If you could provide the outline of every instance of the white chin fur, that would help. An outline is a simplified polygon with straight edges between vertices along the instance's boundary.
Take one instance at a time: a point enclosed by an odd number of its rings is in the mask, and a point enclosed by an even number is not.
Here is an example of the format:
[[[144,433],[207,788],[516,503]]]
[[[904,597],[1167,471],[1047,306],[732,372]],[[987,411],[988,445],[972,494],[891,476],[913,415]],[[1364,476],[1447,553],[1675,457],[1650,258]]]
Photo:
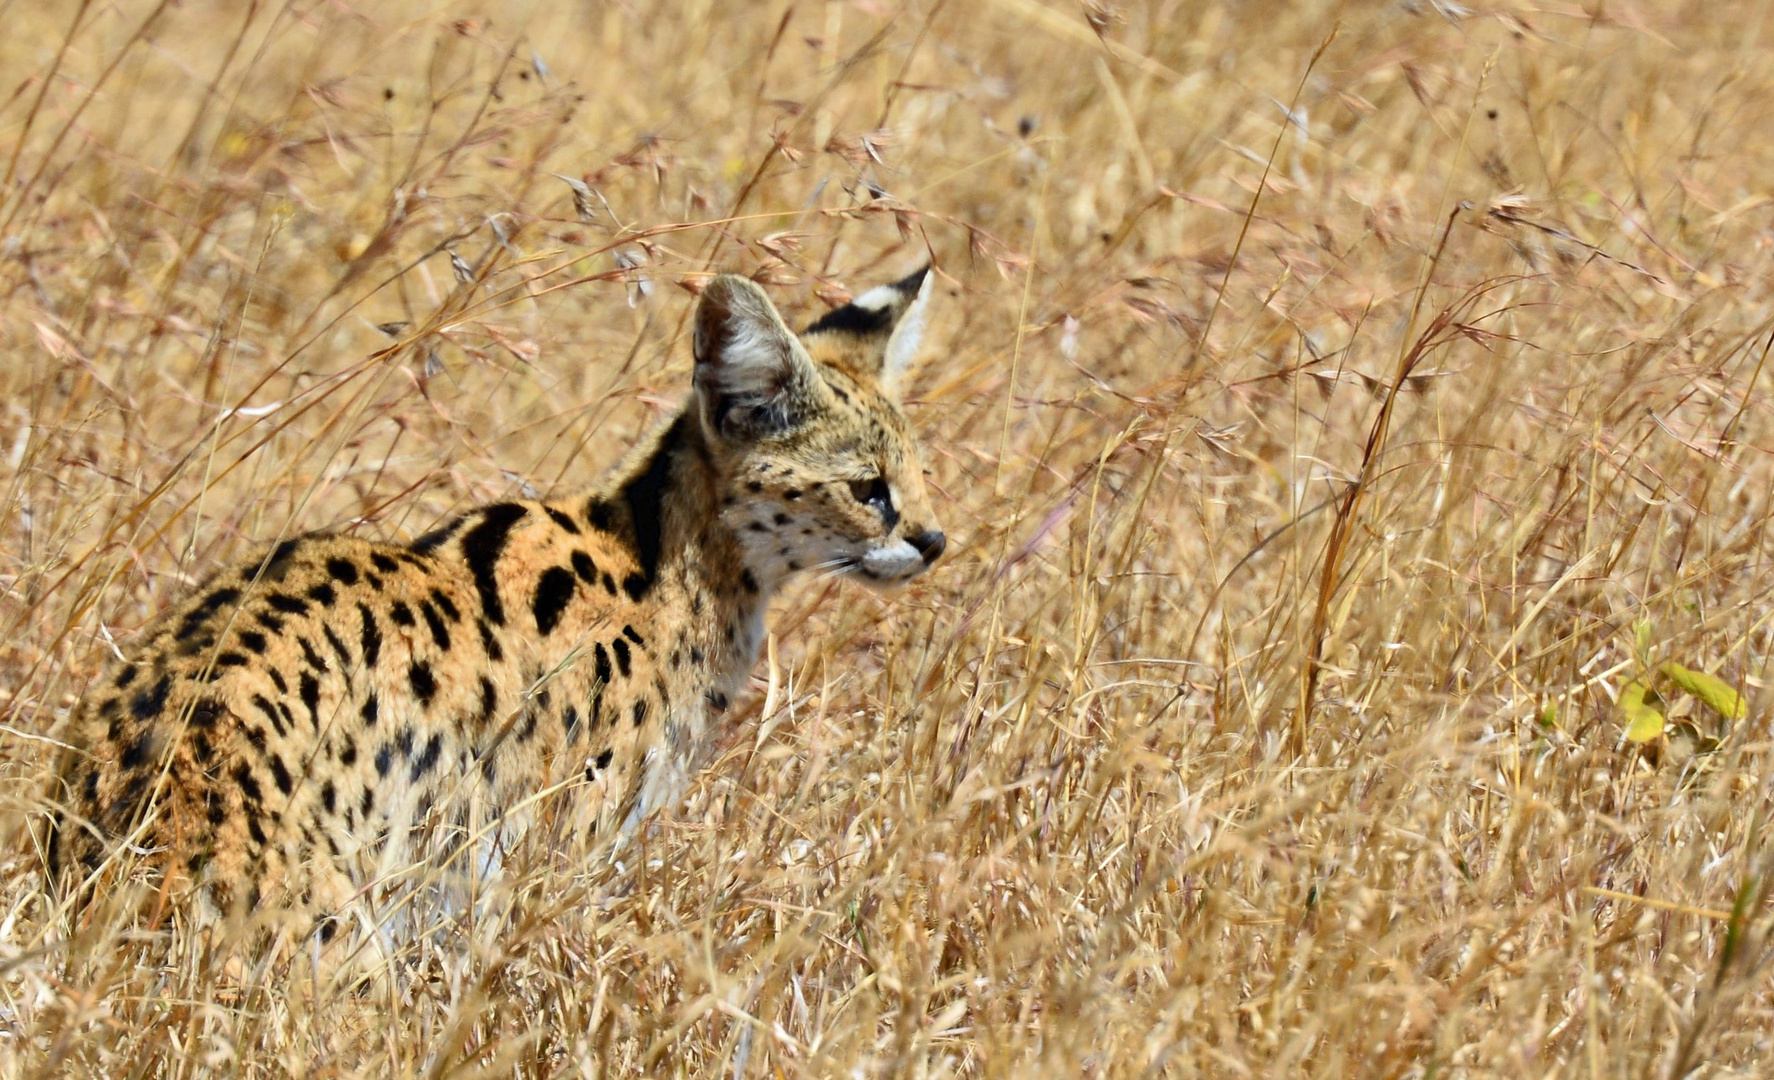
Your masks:
[[[869,550],[860,561],[861,568],[866,576],[881,581],[895,581],[909,578],[921,570],[925,565],[921,554],[906,540],[898,540],[893,543]]]

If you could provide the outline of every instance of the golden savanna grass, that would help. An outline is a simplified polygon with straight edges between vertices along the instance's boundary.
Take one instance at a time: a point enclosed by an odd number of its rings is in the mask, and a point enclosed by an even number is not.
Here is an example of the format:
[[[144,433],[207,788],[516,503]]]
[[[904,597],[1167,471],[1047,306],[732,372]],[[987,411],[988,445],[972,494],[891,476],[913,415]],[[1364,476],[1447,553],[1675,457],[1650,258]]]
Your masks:
[[[0,770],[7,836],[0,890],[0,1076],[1393,1077],[1751,1077],[1771,1072],[1770,564],[1774,57],[1765,5],[782,0],[768,2],[0,2]],[[320,987],[287,960],[229,970],[173,921],[86,920],[52,908],[39,853],[47,777],[70,706],[154,610],[254,541],[320,528],[408,538],[478,501],[581,486],[686,392],[689,294],[716,269],[756,274],[796,320],[931,257],[942,278],[932,344],[908,395],[952,555],[902,595],[811,582],[778,605],[772,660],[685,807],[570,872],[518,869],[504,904],[437,922],[401,960],[352,992]],[[1712,674],[1745,696],[1745,715],[1726,716],[1656,678],[1671,724],[1647,744],[1628,743],[1618,697],[1663,659]]]

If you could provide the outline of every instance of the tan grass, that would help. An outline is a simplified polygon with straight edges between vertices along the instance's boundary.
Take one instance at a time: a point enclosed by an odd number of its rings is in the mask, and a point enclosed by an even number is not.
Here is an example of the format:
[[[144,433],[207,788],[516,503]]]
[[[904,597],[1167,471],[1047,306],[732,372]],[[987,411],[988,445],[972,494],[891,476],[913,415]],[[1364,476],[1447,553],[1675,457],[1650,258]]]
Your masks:
[[[1774,203],[1770,31],[1762,5],[1303,4],[978,2],[187,3],[0,0],[0,781],[10,839],[0,894],[0,1075],[1641,1077],[1770,1075],[1770,558]],[[357,994],[318,993],[277,965],[229,976],[194,946],[56,918],[28,834],[68,706],[150,613],[251,541],[319,527],[406,538],[475,501],[581,485],[685,391],[687,283],[719,268],[758,273],[798,313],[914,266],[928,250],[943,274],[943,311],[912,401],[953,556],[903,596],[813,584],[777,609],[771,716],[760,685],[686,807],[604,858],[523,871],[498,913],[422,940],[392,976]],[[1642,669],[1631,626],[1644,620],[1653,653],[1720,676],[1751,703],[1735,724],[1681,702],[1687,724],[1642,749],[1626,743],[1613,695]],[[557,173],[590,184],[587,222]]]

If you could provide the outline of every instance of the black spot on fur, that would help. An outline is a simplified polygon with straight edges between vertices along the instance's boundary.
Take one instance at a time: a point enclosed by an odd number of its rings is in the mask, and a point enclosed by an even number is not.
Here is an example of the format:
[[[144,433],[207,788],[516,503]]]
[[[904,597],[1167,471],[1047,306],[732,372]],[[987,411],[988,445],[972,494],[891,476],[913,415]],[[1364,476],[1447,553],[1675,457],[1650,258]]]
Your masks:
[[[606,685],[610,682],[612,674],[611,662],[608,651],[602,643],[597,643],[594,647],[595,680],[600,685]]]
[[[631,673],[631,651],[627,641],[619,638],[612,642],[611,648],[616,660],[617,667],[623,677],[629,677]]]
[[[417,624],[410,607],[403,601],[396,600],[390,608],[390,618],[397,625],[405,627],[411,627]]]
[[[465,519],[458,517],[414,540],[411,545],[411,550],[422,554],[431,552],[448,540],[461,526]]]
[[[575,550],[571,556],[571,562],[575,573],[588,584],[595,584],[598,572],[594,562],[586,552]]]
[[[420,601],[419,608],[421,613],[439,650],[446,652],[450,650],[451,640],[447,628],[436,608],[428,601]]]
[[[379,710],[378,698],[373,694],[369,694],[365,699],[360,709],[360,716],[366,728],[374,728],[377,722]]]
[[[163,673],[152,688],[138,693],[131,699],[130,706],[131,713],[139,720],[148,720],[160,714],[164,707],[172,684],[170,675]]]
[[[551,567],[540,575],[532,603],[533,612],[539,632],[544,635],[551,633],[559,624],[561,618],[576,589],[576,584],[573,572],[563,567]]]
[[[428,773],[437,763],[441,750],[441,735],[434,732],[418,756],[413,760],[409,774],[409,782],[415,782]]]
[[[269,719],[280,738],[286,734],[286,730],[278,710],[262,695],[254,694],[250,702]]]
[[[600,500],[595,499],[589,502],[586,513],[588,524],[595,529],[605,532],[614,532],[614,525],[612,511],[608,504]]]
[[[241,763],[234,769],[233,776],[247,801],[253,803],[258,803],[262,801],[262,790],[253,776],[251,767],[245,763]]]
[[[625,625],[622,630],[623,635],[632,641],[638,646],[645,646],[646,642],[631,625]]]
[[[607,572],[601,573],[601,584],[608,594],[612,596],[616,595],[617,587],[612,575]]]
[[[490,680],[484,675],[480,677],[481,703],[480,712],[477,719],[477,724],[483,727],[493,719],[497,711],[497,689]]]
[[[633,703],[632,716],[633,725],[638,728],[644,723],[648,710],[648,701],[644,698],[640,698]]]
[[[301,699],[309,711],[315,728],[319,728],[318,709],[320,690],[318,679],[311,673],[303,672],[300,676],[299,682]]]
[[[320,655],[311,641],[305,637],[298,636],[297,640],[307,664],[317,672],[325,672],[331,669],[326,661]]]
[[[330,625],[324,625],[323,634],[340,662],[341,670],[348,670],[355,664],[347,646],[335,632]]]
[[[687,413],[678,417],[663,435],[646,468],[623,488],[621,495],[628,507],[639,573],[624,581],[624,589],[637,602],[651,586],[656,576],[661,550],[664,499],[670,482],[670,466],[675,452],[685,444],[690,418]]]
[[[281,672],[276,667],[266,668],[269,677],[280,694],[287,694],[289,689],[287,682]]]
[[[762,493],[763,487],[761,482],[754,480],[746,483],[746,489],[752,493]]]
[[[399,567],[393,558],[379,552],[371,553],[371,561],[375,568],[384,573],[392,573]]]
[[[577,535],[581,532],[578,525],[570,516],[551,506],[543,507],[547,514],[557,525],[570,534]]]
[[[309,604],[303,599],[286,594],[273,592],[267,595],[267,603],[274,609],[284,613],[296,615],[307,614]]]
[[[222,703],[213,699],[201,699],[194,703],[190,711],[189,724],[193,729],[212,729],[226,710]]]
[[[118,760],[119,766],[125,770],[132,770],[148,763],[153,744],[153,732],[145,730],[124,749]]]
[[[610,749],[605,749],[597,758],[595,763],[597,768],[600,770],[608,768],[613,758],[613,751]]]
[[[113,686],[117,689],[123,689],[128,687],[138,674],[139,668],[134,664],[128,664],[119,672],[114,681]]]
[[[503,659],[503,650],[485,619],[477,619],[476,622],[482,643],[489,660],[496,662]]]
[[[231,587],[226,587],[216,590],[204,597],[184,618],[175,636],[179,638],[187,637],[205,622],[221,607],[238,599],[241,594],[239,590]]]
[[[760,587],[755,577],[749,568],[744,568],[741,574],[741,583],[743,587],[748,593],[756,594],[760,591]]]
[[[323,582],[314,585],[306,590],[306,596],[323,607],[329,606],[337,599],[337,592],[331,584]]]
[[[564,731],[569,745],[575,743],[579,734],[580,714],[575,706],[569,704],[563,709],[562,719]]]
[[[293,789],[293,781],[287,767],[279,755],[273,754],[268,757],[268,765],[272,772],[274,781],[280,792],[288,796]]]
[[[266,652],[267,640],[264,635],[256,631],[241,631],[239,635],[241,644],[255,654],[262,655]]]
[[[374,761],[374,765],[378,776],[386,776],[392,764],[393,748],[391,744],[383,744],[377,751]],[[369,806],[368,792],[366,792],[366,798],[363,812],[368,813]]]
[[[429,599],[449,622],[454,623],[460,621],[461,613],[452,600],[439,589],[433,588],[429,594]]]
[[[221,668],[245,666],[249,661],[245,655],[229,651],[218,655],[215,660],[215,667]]]
[[[373,667],[377,663],[382,641],[380,629],[372,613],[366,605],[360,602],[358,606],[361,620],[360,643],[364,656],[364,666]]]
[[[280,634],[284,626],[283,620],[266,612],[259,612],[254,615],[255,622],[273,635]]]
[[[788,489],[783,492],[784,498],[791,501],[800,499],[804,493],[798,489]]]
[[[355,584],[359,578],[359,571],[356,565],[347,559],[336,557],[328,559],[325,564],[326,570],[333,579],[347,586]]]
[[[288,570],[290,561],[303,543],[304,537],[293,537],[280,542],[270,552],[261,567],[262,576],[274,580],[281,580]]]
[[[504,615],[498,589],[497,563],[507,544],[511,530],[528,512],[524,506],[511,503],[498,503],[481,510],[481,520],[461,538],[461,549],[475,582],[486,618],[495,626],[504,625]]]
[[[413,692],[422,705],[428,706],[435,695],[437,690],[436,682],[429,664],[421,661],[414,661],[409,668],[409,679]]]

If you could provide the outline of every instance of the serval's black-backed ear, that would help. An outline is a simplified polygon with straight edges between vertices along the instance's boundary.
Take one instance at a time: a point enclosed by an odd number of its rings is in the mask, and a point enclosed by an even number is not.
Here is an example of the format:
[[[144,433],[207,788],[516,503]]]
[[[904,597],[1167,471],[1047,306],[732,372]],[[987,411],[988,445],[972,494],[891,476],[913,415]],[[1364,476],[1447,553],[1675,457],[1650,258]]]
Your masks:
[[[693,336],[696,390],[703,422],[711,434],[730,440],[752,440],[787,431],[804,421],[820,406],[824,385],[807,354],[760,287],[746,278],[722,274],[705,286],[696,309]]]
[[[921,344],[934,277],[927,266],[896,282],[868,290],[852,301],[829,312],[802,331],[803,340],[818,359],[874,379],[885,393],[896,395],[900,381]]]

